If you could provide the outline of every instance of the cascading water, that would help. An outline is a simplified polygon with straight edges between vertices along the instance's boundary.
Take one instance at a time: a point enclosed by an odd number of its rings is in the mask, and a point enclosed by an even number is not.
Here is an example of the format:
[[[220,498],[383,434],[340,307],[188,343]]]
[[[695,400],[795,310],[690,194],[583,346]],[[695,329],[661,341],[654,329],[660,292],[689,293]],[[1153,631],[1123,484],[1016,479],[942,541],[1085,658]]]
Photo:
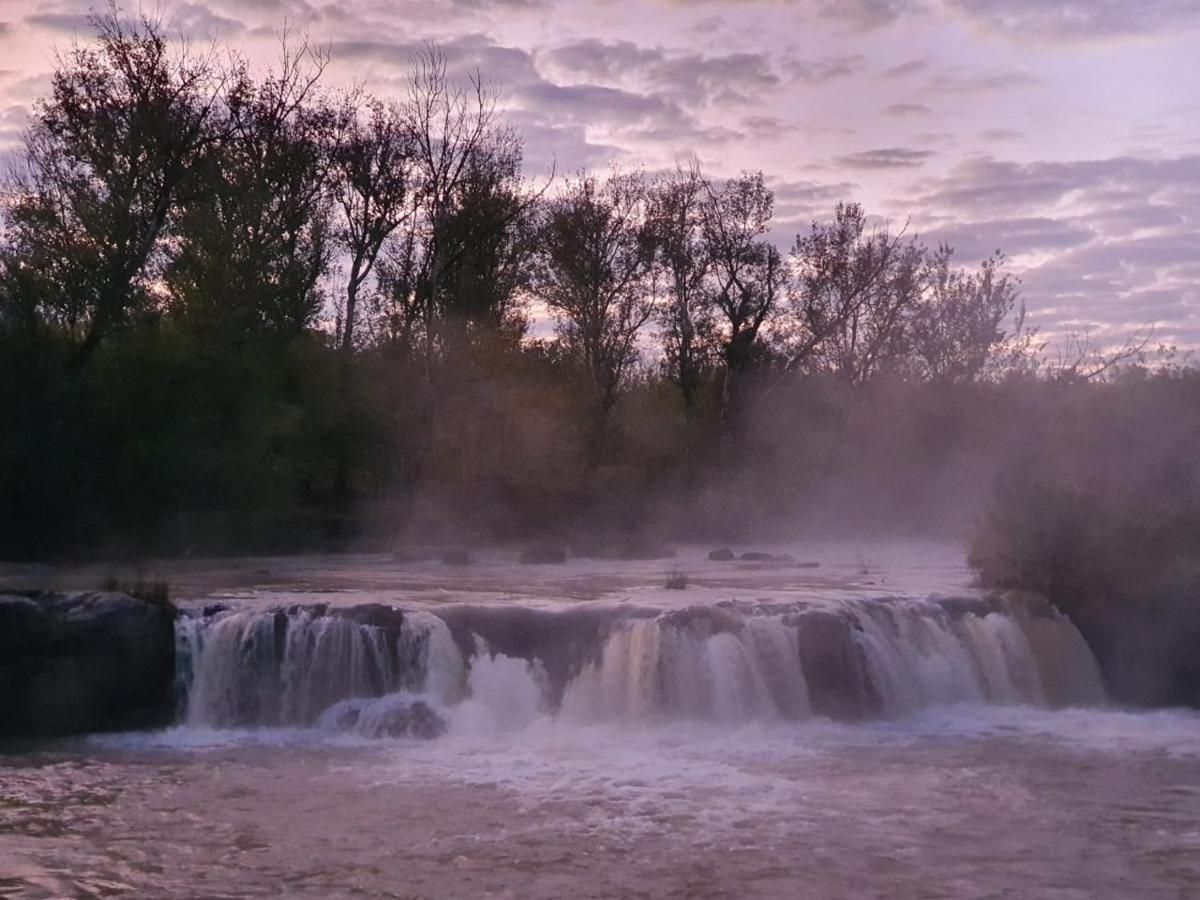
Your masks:
[[[460,607],[451,615],[379,606],[332,610],[322,607],[269,611],[224,611],[179,619],[177,638],[182,721],[191,726],[321,726],[377,734],[435,735],[444,730],[443,715],[507,728],[546,714],[579,723],[691,719],[730,723],[802,719],[814,715],[848,718],[903,715],[939,703],[1087,704],[1104,698],[1095,662],[1072,623],[1054,611],[995,601],[850,600],[831,607],[729,604],[660,612],[624,608],[543,610],[514,607]]]

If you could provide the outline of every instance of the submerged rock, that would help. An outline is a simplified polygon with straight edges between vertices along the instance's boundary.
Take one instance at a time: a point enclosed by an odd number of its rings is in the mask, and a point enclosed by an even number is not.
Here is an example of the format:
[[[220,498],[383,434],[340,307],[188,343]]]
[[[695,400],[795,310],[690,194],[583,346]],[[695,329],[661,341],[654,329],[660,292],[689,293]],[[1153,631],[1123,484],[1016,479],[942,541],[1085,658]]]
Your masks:
[[[352,699],[339,702],[322,714],[318,723],[323,727],[340,731],[353,731],[366,737],[376,738],[389,737],[409,737],[430,740],[445,734],[447,727],[445,720],[425,701],[405,694],[393,694],[374,699]]]
[[[792,562],[793,558],[788,554],[774,554],[758,551],[745,552],[741,554],[740,560],[748,562]]]
[[[168,603],[138,599],[123,593],[97,592],[63,594],[38,592],[0,595],[0,736],[42,736],[151,727],[169,723],[173,712],[174,644],[175,609]]]

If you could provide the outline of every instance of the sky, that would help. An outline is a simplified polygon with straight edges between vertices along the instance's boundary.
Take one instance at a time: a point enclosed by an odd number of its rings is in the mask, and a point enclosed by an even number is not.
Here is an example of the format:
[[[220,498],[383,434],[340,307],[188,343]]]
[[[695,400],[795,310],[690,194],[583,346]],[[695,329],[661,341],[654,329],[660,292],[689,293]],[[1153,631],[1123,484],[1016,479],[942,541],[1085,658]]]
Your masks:
[[[525,137],[527,173],[534,177],[613,165],[658,170],[695,156],[713,178],[761,168],[777,194],[773,236],[784,248],[815,219],[828,219],[838,200],[857,200],[882,221],[934,243],[951,242],[961,263],[974,265],[995,250],[1003,250],[1021,279],[1030,321],[1048,336],[1087,332],[1103,344],[1153,323],[1155,341],[1200,349],[1200,0],[453,0],[164,0],[145,9],[194,42],[220,41],[265,64],[277,56],[284,27],[331,51],[330,83],[360,83],[381,96],[401,95],[412,54],[428,40],[441,45],[453,70],[478,69],[498,89],[509,119]],[[16,149],[31,104],[46,90],[56,53],[89,36],[88,2],[0,0],[0,154]]]

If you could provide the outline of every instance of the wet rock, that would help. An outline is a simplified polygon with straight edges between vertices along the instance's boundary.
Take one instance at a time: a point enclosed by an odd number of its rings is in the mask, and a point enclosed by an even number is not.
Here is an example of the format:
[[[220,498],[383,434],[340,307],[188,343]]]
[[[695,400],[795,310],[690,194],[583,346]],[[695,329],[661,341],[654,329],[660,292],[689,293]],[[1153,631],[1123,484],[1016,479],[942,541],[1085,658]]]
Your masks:
[[[525,549],[518,555],[518,561],[523,564],[564,564],[567,559],[567,550],[560,545],[550,544],[539,544]]]
[[[425,701],[406,695],[390,695],[370,700],[354,699],[339,702],[321,715],[318,725],[340,731],[353,731],[366,737],[376,738],[393,737],[409,737],[421,739],[432,739],[445,734],[447,727],[444,719]]]
[[[825,610],[811,610],[801,614],[796,620],[802,666],[806,680],[813,713],[837,720],[859,720],[879,715],[882,711],[882,703],[871,681],[863,653],[852,637],[853,623],[844,616]]]
[[[712,561],[733,561],[736,557],[733,551],[729,548],[719,548],[711,551],[708,555],[708,559]]]
[[[777,555],[765,552],[757,551],[746,552],[741,554],[740,560],[748,562],[791,562],[793,558],[788,554],[781,554]]]
[[[169,603],[140,599],[116,592],[63,593],[36,593],[0,595],[0,736],[42,736],[151,727],[167,724],[173,714],[174,642],[175,609]]]
[[[374,736],[402,737],[413,737],[423,739],[432,739],[445,734],[447,727],[445,722],[429,705],[422,701],[415,701],[405,706],[391,706],[376,716],[364,715],[362,725],[367,725]]]

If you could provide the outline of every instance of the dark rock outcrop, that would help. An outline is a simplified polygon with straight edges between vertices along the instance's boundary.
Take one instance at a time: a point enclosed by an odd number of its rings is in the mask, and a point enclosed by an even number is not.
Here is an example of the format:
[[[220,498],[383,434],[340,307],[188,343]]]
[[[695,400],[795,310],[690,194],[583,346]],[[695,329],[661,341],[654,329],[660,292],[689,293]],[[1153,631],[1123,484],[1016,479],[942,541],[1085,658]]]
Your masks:
[[[149,727],[168,724],[173,714],[174,640],[174,608],[166,603],[137,599],[121,592],[0,594],[0,736],[43,736]]]

